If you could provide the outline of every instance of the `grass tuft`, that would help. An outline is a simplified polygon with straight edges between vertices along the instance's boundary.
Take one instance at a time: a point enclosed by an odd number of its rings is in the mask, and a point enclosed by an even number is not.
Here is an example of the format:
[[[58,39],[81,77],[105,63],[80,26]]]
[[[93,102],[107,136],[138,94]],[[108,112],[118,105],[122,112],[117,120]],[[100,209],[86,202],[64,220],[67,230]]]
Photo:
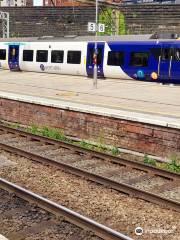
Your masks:
[[[120,150],[116,147],[113,147],[111,150],[112,155],[116,156],[120,154]]]
[[[154,166],[156,166],[156,161],[148,156],[149,155],[145,155],[144,158],[144,163]]]
[[[144,163],[148,164],[152,166],[153,166],[166,170],[174,172],[180,173],[180,165],[178,164],[176,159],[172,159],[171,163],[159,162],[158,162],[155,160],[151,158],[147,155],[145,155],[144,158]]]

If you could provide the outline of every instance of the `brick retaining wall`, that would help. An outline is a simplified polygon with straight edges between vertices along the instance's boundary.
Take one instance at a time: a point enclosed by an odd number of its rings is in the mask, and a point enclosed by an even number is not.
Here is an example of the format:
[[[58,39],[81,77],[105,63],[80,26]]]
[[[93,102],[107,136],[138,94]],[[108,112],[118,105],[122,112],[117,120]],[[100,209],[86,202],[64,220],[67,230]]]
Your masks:
[[[86,139],[113,145],[123,148],[129,149],[158,156],[172,156],[172,154],[180,154],[180,129],[175,129],[142,123],[118,119],[91,114],[89,114],[50,107],[4,99],[0,98],[0,120],[15,122],[26,125],[37,124],[37,125],[54,127],[62,129],[65,134],[83,139]]]
[[[87,22],[95,22],[95,8],[92,6],[82,6],[80,7],[11,7],[0,7],[0,11],[6,11],[10,13],[10,35],[13,37],[25,37],[52,36],[77,35],[91,35],[87,31]],[[172,32],[180,33],[180,4],[153,4],[141,5],[137,4],[139,5],[119,6],[120,11],[124,14],[125,19],[126,31],[131,34],[142,33],[167,32],[169,31]],[[0,28],[0,34],[2,37],[2,28]]]
[[[0,10],[9,12],[10,16],[10,37],[30,37],[51,36],[55,36],[55,37],[67,35],[87,35],[87,23],[88,21],[92,22],[95,18],[95,12],[94,7],[75,7],[74,9],[71,7],[9,7],[11,8],[5,7],[0,7]],[[0,32],[1,34],[2,29],[0,27]]]

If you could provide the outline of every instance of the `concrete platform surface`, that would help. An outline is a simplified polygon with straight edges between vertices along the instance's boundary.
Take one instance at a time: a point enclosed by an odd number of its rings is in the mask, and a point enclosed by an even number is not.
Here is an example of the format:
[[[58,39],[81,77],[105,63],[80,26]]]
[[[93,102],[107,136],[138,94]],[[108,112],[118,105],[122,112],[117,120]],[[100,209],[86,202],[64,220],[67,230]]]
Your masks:
[[[12,99],[17,99],[22,101],[35,102],[41,104],[49,105],[57,107],[68,108],[72,110],[94,113],[143,122],[178,128],[180,128],[180,86],[166,85],[162,85],[155,83],[124,80],[112,79],[98,79],[98,88],[93,90],[93,80],[89,78],[78,76],[74,76],[51,74],[28,72],[12,72],[4,70],[0,70],[0,97],[6,97]]]
[[[8,240],[8,239],[4,237],[4,236],[0,234],[0,240]]]

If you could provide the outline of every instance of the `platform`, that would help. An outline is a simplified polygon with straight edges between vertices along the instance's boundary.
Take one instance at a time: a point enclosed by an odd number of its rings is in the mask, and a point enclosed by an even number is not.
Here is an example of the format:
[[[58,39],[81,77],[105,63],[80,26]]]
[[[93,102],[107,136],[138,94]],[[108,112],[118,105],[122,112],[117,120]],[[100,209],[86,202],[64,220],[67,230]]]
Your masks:
[[[0,72],[0,119],[7,121],[18,122],[27,125],[34,124],[47,125],[52,127],[61,128],[66,134],[80,138],[93,140],[97,141],[101,140],[105,143],[114,145],[136,151],[144,152],[157,155],[175,154],[180,153],[180,86],[168,85],[162,85],[157,83],[112,79],[98,79],[98,89],[93,89],[93,80],[89,78],[78,76],[61,75],[29,72],[13,72],[2,70]]]
[[[7,96],[11,98],[22,99],[26,99],[31,102],[35,101],[41,104],[59,106],[76,110],[78,109],[84,111],[103,115],[130,119],[142,122],[159,124],[160,125],[180,128],[180,86],[167,85],[163,85],[155,83],[113,79],[98,80],[98,88],[93,90],[93,80],[89,78],[78,76],[61,75],[29,72],[12,72],[2,70],[0,73],[0,96]]]
[[[8,240],[8,239],[4,237],[4,236],[0,234],[0,240]]]

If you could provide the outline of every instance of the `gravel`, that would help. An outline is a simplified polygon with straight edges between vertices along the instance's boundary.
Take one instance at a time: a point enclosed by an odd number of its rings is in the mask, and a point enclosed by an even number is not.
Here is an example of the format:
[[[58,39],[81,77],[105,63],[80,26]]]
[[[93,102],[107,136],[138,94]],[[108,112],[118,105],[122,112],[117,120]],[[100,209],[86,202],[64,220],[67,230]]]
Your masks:
[[[23,236],[22,240],[23,239],[28,240],[53,240],[65,239],[68,240],[89,240],[91,239],[96,240],[100,240],[100,238],[96,236],[91,232],[82,229],[68,222],[62,217],[57,218],[53,215],[43,210],[38,207],[23,200],[13,195],[9,194],[3,190],[0,190],[0,195],[3,200],[0,204],[0,225],[1,233],[8,238],[13,239],[20,239],[16,236]],[[43,228],[39,227],[43,225]]]
[[[171,189],[173,190],[169,190],[167,191],[162,193],[161,196],[166,197],[167,197],[174,200],[174,199],[178,201],[180,201],[180,187],[176,187],[176,188]]]
[[[143,228],[144,232],[141,238],[146,240],[161,239],[165,240],[168,239],[175,240],[179,239],[180,233],[180,222],[179,224],[180,213],[175,211],[166,209],[157,205],[138,199],[129,196],[97,184],[64,172],[59,170],[54,167],[49,167],[9,153],[1,151],[0,155],[7,157],[8,159],[18,164],[6,167],[0,169],[0,176],[5,178],[37,193],[49,198],[82,214],[92,218],[95,220],[136,239],[140,239],[134,232],[135,228],[139,226]],[[161,232],[162,233],[153,233],[154,230]]]
[[[149,178],[151,179],[144,180],[133,185],[135,187],[148,191],[151,189],[156,188],[154,187],[158,187],[169,182],[170,181],[164,178],[159,177],[155,177],[153,178]]]
[[[133,169],[134,170],[128,169],[127,170],[124,166],[120,172],[119,170],[119,174],[114,175],[110,178],[113,180],[119,182],[125,182],[133,178],[139,177],[144,175],[144,172],[142,171],[137,170]]]

